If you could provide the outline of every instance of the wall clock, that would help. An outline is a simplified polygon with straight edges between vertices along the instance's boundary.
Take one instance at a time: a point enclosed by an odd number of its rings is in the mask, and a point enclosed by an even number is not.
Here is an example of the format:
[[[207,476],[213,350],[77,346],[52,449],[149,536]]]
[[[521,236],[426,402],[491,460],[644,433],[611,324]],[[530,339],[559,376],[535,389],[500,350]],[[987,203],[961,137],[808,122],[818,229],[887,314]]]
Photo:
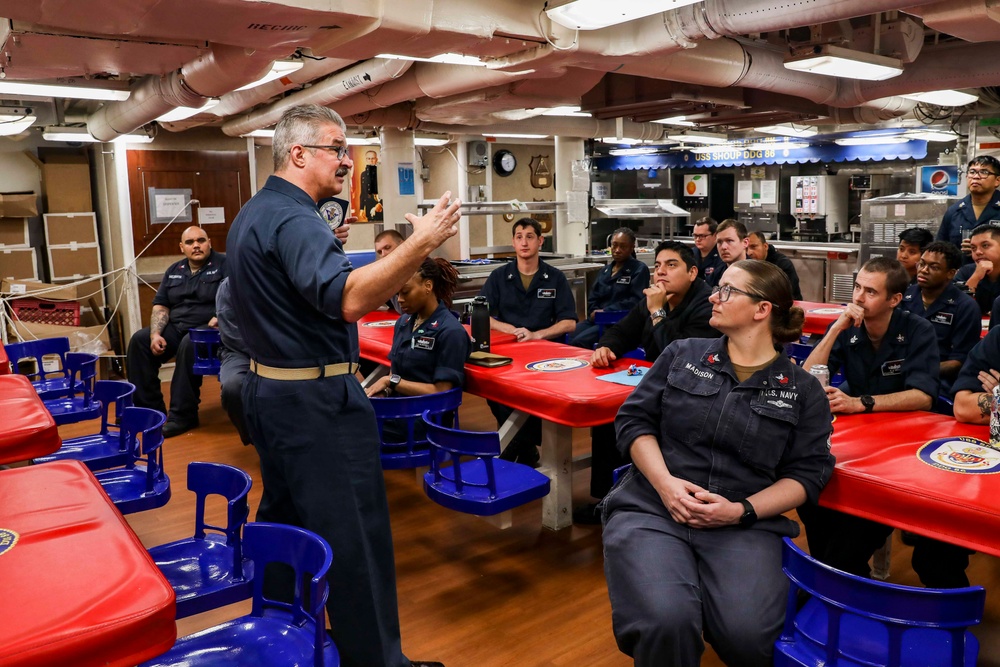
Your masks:
[[[493,167],[498,176],[506,177],[513,173],[517,165],[517,161],[515,156],[510,150],[498,150],[493,157]]]

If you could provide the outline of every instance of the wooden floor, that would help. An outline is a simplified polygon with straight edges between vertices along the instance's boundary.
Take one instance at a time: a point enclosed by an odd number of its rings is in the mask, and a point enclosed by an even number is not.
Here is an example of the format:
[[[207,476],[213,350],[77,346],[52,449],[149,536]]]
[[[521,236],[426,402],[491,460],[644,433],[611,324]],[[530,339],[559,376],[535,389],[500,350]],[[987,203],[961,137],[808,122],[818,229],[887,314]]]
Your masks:
[[[427,499],[411,471],[389,471],[386,476],[395,547],[403,647],[410,659],[443,661],[447,667],[622,666],[632,662],[617,650],[611,628],[610,609],[604,577],[600,527],[576,527],[555,533],[540,527],[540,500],[515,511],[512,529],[500,530],[482,520],[446,510]],[[255,480],[250,494],[252,519],[260,497],[260,477],[256,451],[242,445],[220,406],[218,384],[214,378],[205,378],[200,428],[165,442],[165,464],[172,482],[173,498],[164,508],[127,517],[146,547],[189,536],[193,529],[194,495],[186,490],[186,464],[192,460],[219,461],[245,469]],[[1000,603],[994,595],[988,595],[986,619],[976,631],[982,644],[979,665],[1000,666]],[[178,637],[249,611],[247,602],[178,621]],[[464,428],[487,430],[496,426],[483,399],[466,394],[460,417]],[[997,558],[978,554],[970,567],[970,579],[993,592],[1000,577]],[[897,535],[892,564],[892,582],[919,585],[909,566],[910,548],[899,543]],[[576,503],[588,502],[589,470],[574,477]],[[577,430],[573,447],[579,452],[589,451],[589,430]],[[224,523],[224,505],[209,505],[208,520]],[[60,428],[63,437],[87,432],[93,425],[86,424]],[[722,664],[709,647],[701,664],[709,667]]]

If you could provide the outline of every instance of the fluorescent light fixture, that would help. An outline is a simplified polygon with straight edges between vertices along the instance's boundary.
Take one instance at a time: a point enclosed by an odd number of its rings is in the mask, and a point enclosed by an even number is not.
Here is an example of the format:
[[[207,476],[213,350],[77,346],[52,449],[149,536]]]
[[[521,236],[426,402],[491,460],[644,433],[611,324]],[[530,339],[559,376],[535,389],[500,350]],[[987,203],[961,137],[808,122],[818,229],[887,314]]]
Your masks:
[[[483,133],[483,136],[488,137],[512,139],[546,139],[551,135],[539,134],[513,133]]]
[[[862,80],[884,80],[903,74],[903,63],[898,59],[868,53],[831,45],[817,45],[807,52],[786,58],[784,62],[784,67],[791,70],[807,72],[817,74]]]
[[[154,119],[160,122],[174,122],[186,119],[203,112],[205,112],[218,105],[220,100],[216,98],[212,98],[200,107],[178,107]]]
[[[414,146],[439,146],[446,145],[450,140],[446,137],[414,137]]]
[[[259,79],[238,88],[235,90],[246,90],[283,77],[295,72],[302,68],[304,64],[301,60],[277,60],[273,62],[271,70]]]
[[[0,136],[13,136],[21,133],[35,122],[36,116],[32,113],[30,108],[20,107],[0,107]]]
[[[273,138],[275,132],[274,128],[267,128],[261,129],[254,130],[248,133],[240,136],[246,137],[261,138]]]
[[[609,154],[613,156],[631,156],[646,155],[658,153],[661,149],[649,146],[651,147],[614,148],[609,150]]]
[[[348,145],[356,145],[360,146],[367,145],[380,145],[380,140],[376,137],[347,137],[347,141]],[[273,130],[269,130],[273,133]]]
[[[835,139],[834,143],[840,146],[877,145],[900,144],[910,141],[909,137],[898,135],[890,136],[885,135],[881,136],[870,136]]]
[[[545,116],[576,117],[592,117],[592,114],[588,112],[582,112],[580,106],[556,106],[548,109],[541,114]]]
[[[0,79],[0,94],[42,97],[70,98],[112,101],[121,101],[129,98],[130,92],[126,85],[115,82],[104,86],[95,86],[91,80],[87,85],[76,85],[71,82],[56,84],[5,79]]]
[[[478,66],[486,66],[486,63],[475,56],[471,56],[453,53],[444,53],[428,58],[394,54],[379,54],[374,57],[379,58],[413,61]]]
[[[640,139],[627,137],[603,137],[599,139],[603,143],[617,145],[632,145],[646,143],[646,141]]]
[[[957,141],[959,137],[956,133],[948,131],[927,129],[929,130],[910,130],[904,135],[909,138],[927,141],[942,142],[950,142]]]
[[[920,102],[941,106],[954,107],[963,106],[976,102],[979,98],[978,94],[974,94],[963,91],[948,89],[934,91],[922,92],[904,95],[902,97]]]
[[[651,121],[651,122],[662,124],[672,125],[686,127],[697,127],[696,123],[686,120],[686,116],[676,116],[674,117],[669,117]]]
[[[42,137],[45,141],[61,142],[92,143],[97,143],[101,141],[94,137],[85,128],[54,126],[43,128]],[[124,134],[110,141],[113,143],[149,143],[153,141],[153,138],[145,134]]]
[[[691,144],[718,145],[728,143],[728,137],[723,134],[704,132],[687,131],[683,133],[668,134],[667,138],[672,141],[681,142]]]
[[[780,124],[776,125],[753,128],[755,132],[766,134],[799,138],[808,138],[816,135],[819,132],[813,127],[804,127],[798,128],[791,124]]]
[[[552,21],[570,29],[583,30],[595,30],[698,3],[701,0],[617,0],[613,2],[606,0],[550,0],[546,5],[545,12]]]
[[[744,150],[791,150],[807,148],[810,144],[806,142],[754,142],[738,147]]]

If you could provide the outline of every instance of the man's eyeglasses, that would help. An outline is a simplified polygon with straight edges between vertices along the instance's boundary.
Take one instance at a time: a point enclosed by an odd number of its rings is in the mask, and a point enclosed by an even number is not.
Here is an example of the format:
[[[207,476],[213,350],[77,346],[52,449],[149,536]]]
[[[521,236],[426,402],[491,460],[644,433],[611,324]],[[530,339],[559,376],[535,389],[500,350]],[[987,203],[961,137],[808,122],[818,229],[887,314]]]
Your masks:
[[[719,302],[727,302],[733,292],[744,295],[759,301],[768,301],[767,299],[761,296],[736,288],[728,284],[726,285],[712,287],[712,295],[719,295]]]
[[[696,240],[703,240],[708,238],[712,236],[712,234],[693,234],[693,238]]]
[[[989,176],[996,176],[996,173],[988,170],[982,169],[969,169],[967,172],[967,176],[975,178],[985,178]]]
[[[305,148],[320,149],[325,150],[334,151],[338,160],[343,160],[348,155],[349,147],[345,145],[301,145]]]

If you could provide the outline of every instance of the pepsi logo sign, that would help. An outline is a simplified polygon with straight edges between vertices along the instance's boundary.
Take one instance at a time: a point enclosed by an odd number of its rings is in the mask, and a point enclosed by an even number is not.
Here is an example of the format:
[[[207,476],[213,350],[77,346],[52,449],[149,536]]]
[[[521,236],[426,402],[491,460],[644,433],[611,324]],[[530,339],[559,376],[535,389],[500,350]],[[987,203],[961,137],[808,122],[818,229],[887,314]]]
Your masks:
[[[945,188],[950,182],[950,176],[945,170],[935,170],[930,177],[930,183],[932,187],[936,189],[941,188]]]

